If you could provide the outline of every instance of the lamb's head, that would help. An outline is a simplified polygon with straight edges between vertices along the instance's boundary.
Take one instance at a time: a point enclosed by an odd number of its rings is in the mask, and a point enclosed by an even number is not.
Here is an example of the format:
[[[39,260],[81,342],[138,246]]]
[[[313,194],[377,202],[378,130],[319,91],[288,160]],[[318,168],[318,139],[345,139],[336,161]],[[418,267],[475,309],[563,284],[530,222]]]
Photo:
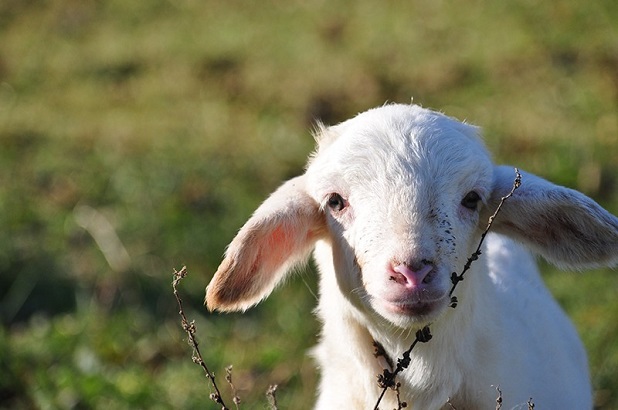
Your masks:
[[[321,274],[335,274],[340,293],[366,314],[380,316],[396,326],[406,327],[434,320],[449,304],[450,279],[452,272],[459,272],[478,243],[481,231],[502,196],[510,191],[514,176],[512,168],[493,166],[475,128],[438,113],[415,106],[387,105],[364,113],[339,125],[318,130],[318,150],[310,160],[305,174],[287,181],[259,207],[229,246],[225,258],[207,289],[207,304],[210,309],[244,310],[267,296],[295,264],[306,260],[317,241],[322,240],[332,247],[332,260],[318,260],[327,269]],[[618,264],[618,220],[589,198],[575,191],[552,184],[531,174],[523,173],[522,186],[505,204],[499,217],[493,223],[492,230],[512,236],[528,245],[559,266],[573,268]]]
[[[324,211],[335,256],[334,261],[338,283],[343,293],[362,308],[371,309],[394,324],[405,327],[420,321],[431,320],[450,304],[451,273],[461,269],[479,241],[479,210],[491,194],[493,166],[475,128],[438,113],[415,106],[391,105],[368,111],[338,126],[319,130],[318,149],[306,172],[308,192]]]

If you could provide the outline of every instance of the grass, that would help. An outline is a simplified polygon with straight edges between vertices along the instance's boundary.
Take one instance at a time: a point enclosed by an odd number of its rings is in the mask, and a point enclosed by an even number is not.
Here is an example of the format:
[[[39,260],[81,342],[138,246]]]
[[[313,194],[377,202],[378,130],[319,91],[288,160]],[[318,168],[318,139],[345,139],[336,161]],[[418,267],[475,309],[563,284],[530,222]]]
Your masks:
[[[223,378],[225,366],[233,363],[235,384],[247,408],[259,407],[269,383],[277,383],[280,408],[310,408],[317,376],[305,350],[316,342],[318,326],[311,314],[317,285],[310,269],[247,314],[209,315],[202,307],[203,290],[230,239],[261,200],[283,180],[300,172],[313,145],[309,131],[315,118],[332,124],[385,101],[414,101],[483,126],[487,143],[498,162],[509,163],[587,193],[616,215],[618,206],[618,6],[609,0],[586,3],[570,0],[548,3],[471,1],[462,6],[428,0],[409,4],[358,2],[255,3],[236,1],[73,1],[9,0],[0,4],[0,335],[0,408],[210,408],[209,392],[183,338],[171,290],[171,270],[187,264],[190,274],[181,287],[190,319],[195,319],[206,362]],[[588,349],[598,408],[618,408],[617,302],[618,278],[609,269],[583,274],[563,273],[543,265],[547,283],[576,324]],[[82,210],[94,210],[95,219],[79,219]]]

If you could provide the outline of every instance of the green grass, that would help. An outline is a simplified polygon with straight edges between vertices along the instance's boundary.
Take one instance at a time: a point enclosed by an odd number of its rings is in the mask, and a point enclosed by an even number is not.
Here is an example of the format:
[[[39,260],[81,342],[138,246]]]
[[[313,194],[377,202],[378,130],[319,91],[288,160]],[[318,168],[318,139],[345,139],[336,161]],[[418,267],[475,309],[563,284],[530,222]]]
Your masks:
[[[132,1],[10,0],[0,3],[0,345],[0,408],[215,408],[199,368],[191,363],[171,291],[172,269],[187,264],[190,275],[181,285],[190,318],[195,319],[207,363],[220,375],[233,363],[235,381],[247,408],[261,408],[267,385],[278,382],[281,408],[311,408],[317,375],[305,351],[316,342],[318,325],[310,312],[315,304],[315,276],[310,270],[278,291],[266,302],[245,314],[210,315],[202,307],[204,289],[221,258],[226,244],[262,199],[284,179],[300,173],[313,144],[309,131],[316,118],[332,124],[385,101],[414,101],[483,126],[486,140],[497,162],[507,162],[584,192],[618,214],[618,6],[614,1],[508,2],[472,1],[462,5],[424,0],[405,5],[392,2],[267,2],[166,0]],[[617,290],[616,273],[606,269],[584,274],[562,273],[544,265],[548,285],[575,322],[588,348],[598,407],[618,408]],[[110,225],[122,245],[104,252],[94,238]],[[83,210],[95,210],[92,224],[79,218]]]

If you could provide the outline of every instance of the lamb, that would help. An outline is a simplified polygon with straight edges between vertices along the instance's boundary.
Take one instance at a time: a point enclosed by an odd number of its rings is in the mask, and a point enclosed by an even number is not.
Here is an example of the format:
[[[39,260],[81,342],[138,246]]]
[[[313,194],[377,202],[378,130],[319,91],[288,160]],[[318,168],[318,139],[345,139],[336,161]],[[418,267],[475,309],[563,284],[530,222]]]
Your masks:
[[[510,191],[515,175],[512,168],[493,164],[476,127],[419,106],[390,104],[361,113],[352,119],[331,127],[319,126],[316,152],[310,157],[305,173],[284,183],[255,212],[227,248],[226,255],[206,290],[206,303],[209,310],[243,311],[265,298],[299,264],[307,260],[312,250],[320,275],[317,314],[323,325],[319,343],[313,353],[322,372],[316,409],[373,409],[381,392],[375,378],[383,372],[383,363],[374,356],[374,341],[383,347],[387,357],[395,359],[411,346],[417,330],[431,324],[432,339],[412,349],[410,366],[397,375],[401,400],[413,409],[494,409],[497,385],[503,393],[503,408],[525,408],[529,397],[541,409],[592,409],[592,396],[585,350],[572,324],[543,284],[531,250],[561,268],[577,270],[618,264],[618,219],[585,195],[522,171],[522,186],[505,202],[484,243],[482,253],[457,288],[458,308],[450,309],[451,274],[460,270],[479,243],[481,234],[501,197]],[[382,409],[398,408],[396,393],[389,390],[379,404]]]

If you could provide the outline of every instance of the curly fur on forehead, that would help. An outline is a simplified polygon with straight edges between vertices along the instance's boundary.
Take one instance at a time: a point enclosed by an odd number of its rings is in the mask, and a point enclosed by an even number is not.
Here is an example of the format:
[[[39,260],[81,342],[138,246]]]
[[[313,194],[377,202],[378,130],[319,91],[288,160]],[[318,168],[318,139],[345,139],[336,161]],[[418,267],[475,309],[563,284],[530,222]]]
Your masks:
[[[415,129],[421,128],[425,129],[430,133],[442,133],[447,130],[453,130],[473,140],[480,141],[480,128],[464,123],[438,112],[426,110],[419,106],[412,105],[390,104],[361,113],[351,119],[334,126],[328,127],[321,123],[317,124],[313,134],[318,146],[316,152],[321,152],[332,144],[344,133],[355,133],[361,135],[368,132],[384,130],[397,131],[401,134],[408,135]]]
[[[484,147],[477,127],[462,123],[443,114],[423,109],[417,106],[399,105],[387,105],[358,115],[354,118],[332,127],[326,127],[320,123],[315,135],[318,145],[316,151],[310,159],[308,167],[326,169],[328,174],[337,174],[351,183],[368,184],[380,174],[380,180],[395,182],[401,179],[430,181],[440,176],[446,180],[454,178],[465,179],[468,174],[478,173],[480,177],[490,178],[491,169],[489,155]],[[468,165],[471,161],[479,165],[474,167]]]

